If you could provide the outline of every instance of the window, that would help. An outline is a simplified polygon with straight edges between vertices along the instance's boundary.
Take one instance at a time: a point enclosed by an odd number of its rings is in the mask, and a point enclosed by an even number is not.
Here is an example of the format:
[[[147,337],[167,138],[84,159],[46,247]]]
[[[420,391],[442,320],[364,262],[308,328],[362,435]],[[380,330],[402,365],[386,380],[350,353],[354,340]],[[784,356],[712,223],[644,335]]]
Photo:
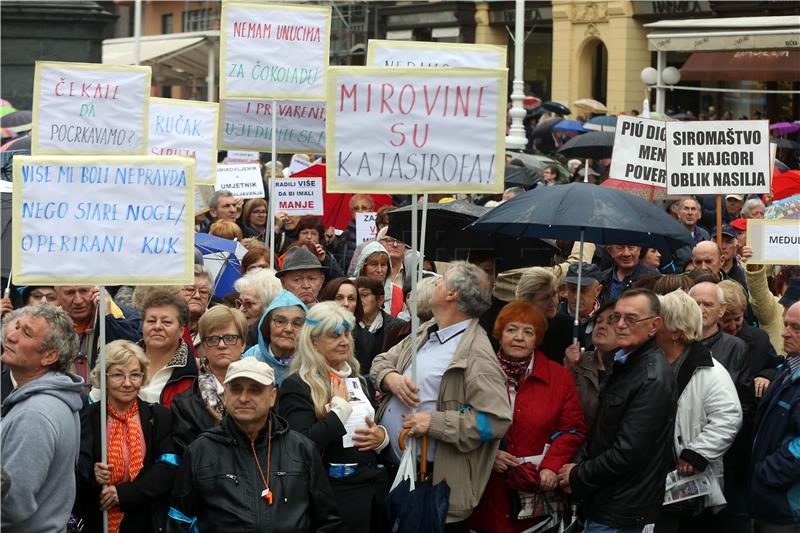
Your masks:
[[[203,9],[184,11],[182,15],[183,20],[182,23],[183,32],[188,32],[203,31],[212,29],[212,21],[214,14],[214,10],[209,8],[210,9]]]
[[[168,34],[173,33],[173,15],[170,13],[162,15],[162,26],[161,30],[162,34]]]

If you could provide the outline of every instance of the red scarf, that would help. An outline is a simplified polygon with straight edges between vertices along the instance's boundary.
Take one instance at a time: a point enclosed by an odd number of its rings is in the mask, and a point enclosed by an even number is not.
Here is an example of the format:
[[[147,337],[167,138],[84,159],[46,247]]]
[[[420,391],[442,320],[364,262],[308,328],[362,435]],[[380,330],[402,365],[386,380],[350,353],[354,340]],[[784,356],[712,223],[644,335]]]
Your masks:
[[[139,416],[138,401],[134,401],[132,407],[122,414],[116,411],[110,401],[107,406],[111,424],[111,429],[108,436],[108,463],[114,465],[111,474],[110,485],[116,485],[121,483],[129,473],[129,480],[135,479],[143,467],[143,461],[142,444],[140,439],[141,427]],[[124,514],[118,506],[108,511],[109,533],[118,533]],[[125,472],[125,452],[126,448],[128,453],[128,472]]]
[[[515,390],[519,390],[519,385],[526,373],[531,361],[533,354],[530,354],[525,360],[516,360],[508,358],[503,354],[502,347],[497,354],[498,361],[507,378],[508,383],[513,386]]]

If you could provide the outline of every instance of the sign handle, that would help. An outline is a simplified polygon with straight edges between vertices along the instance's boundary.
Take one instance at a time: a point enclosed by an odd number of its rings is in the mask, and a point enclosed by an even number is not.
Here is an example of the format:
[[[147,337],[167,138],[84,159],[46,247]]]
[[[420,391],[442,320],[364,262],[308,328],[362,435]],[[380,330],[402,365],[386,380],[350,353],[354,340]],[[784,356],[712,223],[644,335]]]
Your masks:
[[[648,196],[648,200],[650,203],[654,203],[655,186],[651,186],[649,187]]]
[[[578,341],[580,326],[580,321],[579,314],[581,295],[581,287],[583,258],[584,242],[584,228],[581,226],[580,237],[579,254],[577,287],[575,315],[574,323],[573,344],[577,343]]]
[[[416,383],[417,375],[417,335],[419,327],[419,319],[417,313],[417,278],[416,274],[417,262],[417,258],[418,222],[417,218],[418,212],[418,194],[412,194],[412,209],[411,230],[412,240],[411,247],[412,251],[411,264],[411,354],[411,374],[412,382]]]
[[[106,366],[106,322],[105,318],[106,314],[106,289],[103,284],[99,288],[98,316],[99,328],[99,351],[97,364],[100,365],[99,375],[100,381],[100,415],[101,463],[107,463],[107,399]],[[103,510],[103,532],[108,533],[108,512]],[[91,358],[91,349],[88,349],[89,355]]]
[[[277,270],[275,267],[275,241],[274,222],[276,214],[272,208],[278,204],[274,200],[274,180],[276,176],[277,140],[276,136],[277,122],[277,100],[272,99],[271,118],[271,165],[272,173],[269,181],[268,192],[270,208],[269,231],[270,268]]]
[[[420,236],[419,249],[418,282],[419,282],[423,279],[425,250],[426,232],[428,209],[428,193],[424,193],[423,197],[422,218]]]
[[[716,242],[721,251],[722,239],[722,195],[717,193],[716,198]]]

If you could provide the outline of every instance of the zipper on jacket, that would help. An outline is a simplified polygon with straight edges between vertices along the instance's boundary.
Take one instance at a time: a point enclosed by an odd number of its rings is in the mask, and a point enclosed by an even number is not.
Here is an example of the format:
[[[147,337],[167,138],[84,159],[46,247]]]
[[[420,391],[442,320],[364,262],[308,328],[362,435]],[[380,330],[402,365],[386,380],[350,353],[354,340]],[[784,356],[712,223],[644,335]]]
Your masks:
[[[226,477],[232,480],[237,487],[239,484],[238,476],[237,476],[233,474],[225,474],[225,478]]]

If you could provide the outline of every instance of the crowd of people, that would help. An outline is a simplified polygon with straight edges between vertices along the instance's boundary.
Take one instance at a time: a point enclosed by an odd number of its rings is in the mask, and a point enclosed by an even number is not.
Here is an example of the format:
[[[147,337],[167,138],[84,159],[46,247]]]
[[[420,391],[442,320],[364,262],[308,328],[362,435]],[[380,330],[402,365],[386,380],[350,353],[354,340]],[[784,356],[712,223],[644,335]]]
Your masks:
[[[220,294],[215,279],[196,253],[193,284],[155,287],[27,286],[2,301],[2,529],[10,532],[99,531],[106,511],[110,531],[392,531],[385,502],[409,438],[426,443],[418,458],[434,483],[448,485],[447,532],[558,531],[559,521],[579,517],[589,532],[748,532],[800,532],[800,407],[800,267],[751,264],[746,232],[747,219],[763,217],[767,198],[727,195],[723,207],[722,246],[717,246],[714,207],[705,198],[683,197],[666,202],[664,208],[682,224],[695,245],[669,251],[622,244],[603,246],[558,243],[563,253],[547,265],[495,272],[496,256],[476,252],[469,261],[427,262],[412,303],[411,278],[416,251],[388,234],[390,205],[377,210],[377,239],[357,245],[354,221],[341,232],[325,226],[319,217],[275,214],[274,269],[270,266],[268,204],[263,198],[242,202],[223,189],[211,196],[208,213],[197,218],[197,230],[240,241],[247,249],[233,293]],[[351,215],[375,210],[372,196],[358,194],[350,199]],[[105,324],[105,376],[100,376],[100,321]],[[472,200],[506,202],[523,192],[515,187],[501,195]],[[416,338],[410,338],[413,309],[421,321]],[[550,168],[539,186],[558,185]],[[101,396],[106,395],[107,419],[101,420]],[[99,316],[101,294],[105,294],[105,316]]]

